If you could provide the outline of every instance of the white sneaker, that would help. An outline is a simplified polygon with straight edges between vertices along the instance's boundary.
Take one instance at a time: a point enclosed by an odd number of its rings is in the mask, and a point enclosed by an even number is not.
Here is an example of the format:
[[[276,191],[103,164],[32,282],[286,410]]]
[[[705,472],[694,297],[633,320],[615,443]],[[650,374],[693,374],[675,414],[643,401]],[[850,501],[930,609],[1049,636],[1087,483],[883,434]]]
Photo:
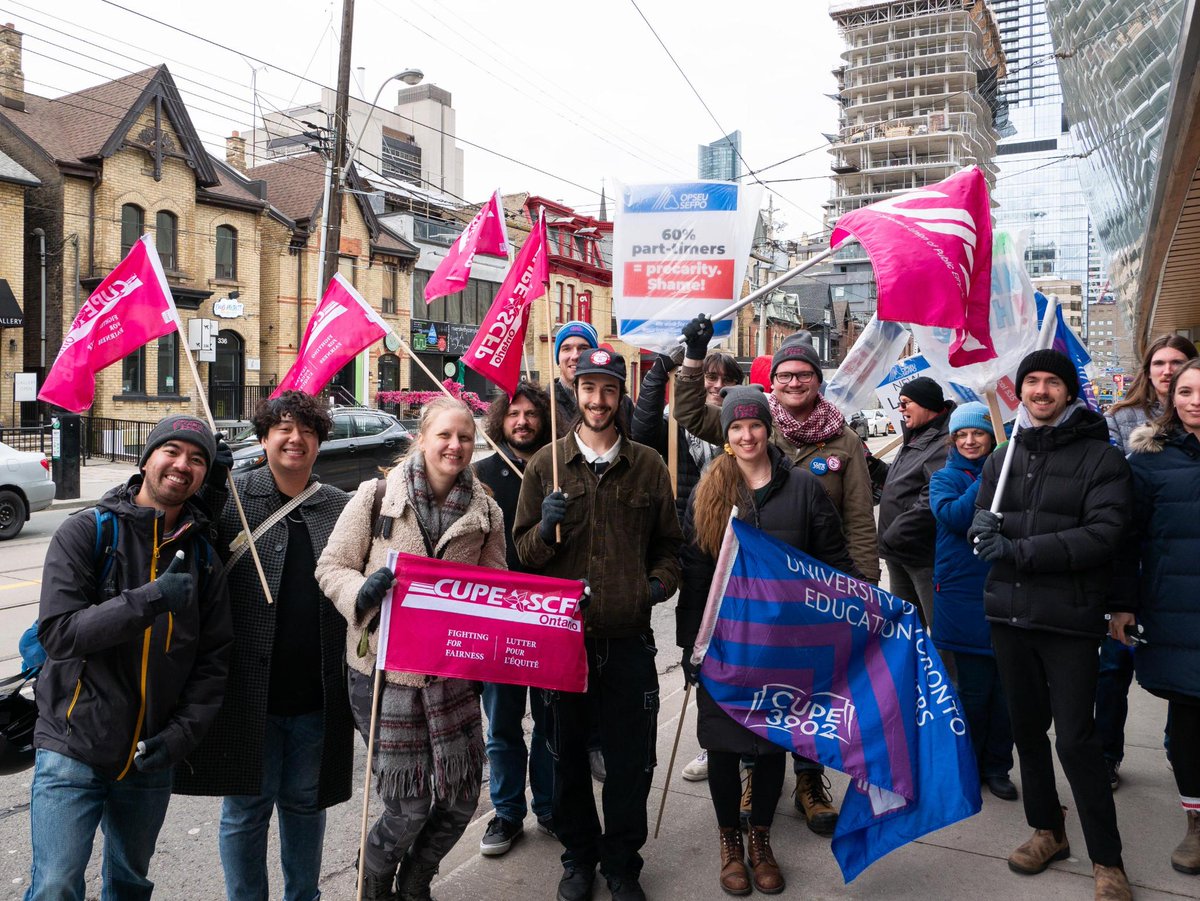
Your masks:
[[[684,780],[694,782],[707,780],[708,774],[708,768],[707,751],[703,749],[696,758],[683,767],[681,774]]]

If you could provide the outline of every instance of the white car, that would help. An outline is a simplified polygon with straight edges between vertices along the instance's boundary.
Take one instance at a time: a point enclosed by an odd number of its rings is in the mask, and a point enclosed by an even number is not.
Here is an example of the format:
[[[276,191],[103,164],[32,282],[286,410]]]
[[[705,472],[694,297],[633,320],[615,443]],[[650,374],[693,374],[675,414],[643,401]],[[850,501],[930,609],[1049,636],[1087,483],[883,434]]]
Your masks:
[[[7,540],[17,536],[32,513],[48,508],[55,497],[55,484],[50,477],[50,463],[43,453],[18,451],[0,442],[0,540]]]
[[[889,419],[885,412],[880,408],[859,411],[866,422],[868,433],[870,437],[878,437],[887,435],[889,428]]]

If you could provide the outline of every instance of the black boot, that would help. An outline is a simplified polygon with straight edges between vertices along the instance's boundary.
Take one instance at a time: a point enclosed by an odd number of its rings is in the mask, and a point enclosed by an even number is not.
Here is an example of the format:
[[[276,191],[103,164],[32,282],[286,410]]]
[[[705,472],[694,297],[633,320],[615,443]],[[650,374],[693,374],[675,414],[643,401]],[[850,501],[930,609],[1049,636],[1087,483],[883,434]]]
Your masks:
[[[395,873],[377,874],[365,872],[363,878],[363,901],[398,901],[397,897],[393,890],[393,884],[396,878]]]
[[[435,901],[431,895],[430,889],[432,882],[439,870],[438,865],[417,861],[406,855],[402,862],[396,878],[396,901]]]

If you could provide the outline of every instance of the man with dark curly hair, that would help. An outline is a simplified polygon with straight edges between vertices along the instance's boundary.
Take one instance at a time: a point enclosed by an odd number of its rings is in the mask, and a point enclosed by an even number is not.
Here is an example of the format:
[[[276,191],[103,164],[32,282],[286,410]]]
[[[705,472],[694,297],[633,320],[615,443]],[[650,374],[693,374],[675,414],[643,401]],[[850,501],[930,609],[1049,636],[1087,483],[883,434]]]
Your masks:
[[[533,796],[532,808],[541,832],[553,832],[552,813],[553,766],[543,733],[545,702],[541,689],[485,682],[482,699],[488,722],[487,751],[490,768],[490,794],[495,813],[480,843],[480,853],[486,856],[501,856],[523,833],[523,821],[527,811],[525,793],[526,765]],[[515,551],[512,529],[523,473],[527,461],[550,440],[549,395],[540,388],[522,380],[511,399],[501,394],[494,399],[484,419],[484,430],[509,459],[495,453],[475,466],[476,473],[491,491],[504,515],[509,570],[525,571]],[[533,718],[531,748],[526,748],[523,727],[527,691]]]
[[[278,810],[281,860],[287,897],[317,898],[327,808],[350,798],[353,757],[353,727],[344,674],[345,621],[321,593],[314,576],[315,565],[349,497],[340,489],[317,482],[312,472],[320,444],[328,437],[333,422],[323,404],[301,391],[288,391],[258,406],[253,421],[268,464],[234,477],[271,594],[265,598],[233,500],[222,490],[209,493],[210,508],[219,511],[214,545],[227,567],[235,635],[233,657],[223,705],[209,734],[176,775],[176,790],[186,794],[225,796],[218,837],[228,899],[267,897],[267,838],[272,811]]]

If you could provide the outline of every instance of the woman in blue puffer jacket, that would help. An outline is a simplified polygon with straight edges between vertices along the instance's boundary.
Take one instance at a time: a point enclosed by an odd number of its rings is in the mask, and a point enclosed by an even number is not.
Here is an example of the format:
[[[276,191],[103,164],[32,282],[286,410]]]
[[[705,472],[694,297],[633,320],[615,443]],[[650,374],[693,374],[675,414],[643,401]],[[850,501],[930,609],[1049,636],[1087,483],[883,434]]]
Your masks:
[[[952,670],[957,669],[957,685],[980,771],[981,780],[996,797],[1016,801],[1018,793],[1009,776],[1013,763],[1013,740],[1006,704],[990,641],[990,629],[984,615],[983,591],[990,565],[976,557],[966,536],[975,512],[980,473],[995,444],[988,408],[978,401],[955,408],[949,422],[949,451],[944,468],[934,473],[930,481],[930,503],[937,529],[934,571],[934,643]]]

